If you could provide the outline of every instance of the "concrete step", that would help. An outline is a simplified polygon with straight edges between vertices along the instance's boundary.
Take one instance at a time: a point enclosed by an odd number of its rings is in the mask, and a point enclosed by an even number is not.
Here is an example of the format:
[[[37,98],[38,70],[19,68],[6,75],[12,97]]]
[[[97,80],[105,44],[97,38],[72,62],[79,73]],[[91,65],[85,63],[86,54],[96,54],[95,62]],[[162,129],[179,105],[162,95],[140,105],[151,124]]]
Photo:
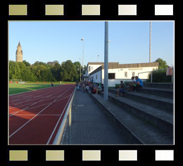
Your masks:
[[[143,94],[145,93],[131,92],[127,92],[125,97],[129,98],[130,99],[134,100],[147,105],[162,109],[162,110],[167,111],[168,111],[173,114],[173,100],[168,98],[161,97],[153,95]],[[118,89],[110,89],[109,92],[116,94],[117,90]]]
[[[166,98],[173,99],[173,90],[169,89],[154,88],[146,87],[144,87],[140,89],[139,92],[142,93],[149,94],[150,95],[154,95]]]
[[[152,106],[148,106],[132,100],[124,97],[116,97],[116,95],[112,93],[109,93],[109,100],[118,105],[124,109],[138,116],[143,119],[148,121],[153,124],[157,127],[166,132],[173,134],[173,113],[166,112],[160,109],[154,108]]]
[[[114,121],[118,126],[122,134],[129,140],[130,144],[173,144],[173,135],[167,132],[162,131],[147,120],[145,120],[128,111],[123,107],[115,103],[109,101],[105,101],[100,95],[93,94],[89,94],[100,107],[108,117]],[[110,95],[109,93],[109,98],[111,98]]]
[[[166,89],[173,90],[173,83],[148,83],[144,82],[144,87],[158,88]]]

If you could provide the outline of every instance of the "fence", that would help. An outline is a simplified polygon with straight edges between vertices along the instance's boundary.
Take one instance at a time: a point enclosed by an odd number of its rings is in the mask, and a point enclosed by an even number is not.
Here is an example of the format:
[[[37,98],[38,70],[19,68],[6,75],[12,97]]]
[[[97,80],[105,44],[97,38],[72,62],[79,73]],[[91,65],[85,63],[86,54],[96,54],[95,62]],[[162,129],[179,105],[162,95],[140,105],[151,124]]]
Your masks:
[[[138,78],[139,76],[139,74],[144,73],[148,73],[146,72],[151,73],[151,84],[153,81],[153,72],[161,71],[166,70],[166,72],[167,70],[166,75],[170,75],[169,76],[171,75],[171,82],[173,82],[173,72],[169,70],[171,69],[172,71],[173,69],[173,68],[167,68],[163,69],[160,69],[151,71],[141,72],[138,73]]]
[[[65,112],[65,114],[63,118],[60,126],[57,133],[55,138],[53,142],[54,145],[59,145],[61,141],[63,135],[64,129],[68,118],[69,120],[69,137],[68,135],[69,139],[69,145],[71,142],[71,128],[72,112],[72,107],[75,94],[75,91],[77,90],[74,90],[72,97],[69,103]]]

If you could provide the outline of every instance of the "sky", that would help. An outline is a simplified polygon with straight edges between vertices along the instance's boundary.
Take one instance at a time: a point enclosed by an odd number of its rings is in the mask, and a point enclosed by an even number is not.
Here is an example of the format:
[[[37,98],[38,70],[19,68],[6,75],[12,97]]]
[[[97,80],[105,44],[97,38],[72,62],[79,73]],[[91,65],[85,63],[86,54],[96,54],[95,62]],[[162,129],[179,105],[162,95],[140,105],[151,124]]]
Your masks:
[[[32,64],[37,61],[45,62],[45,63],[56,60],[60,63],[69,60],[73,62],[79,61],[85,65],[89,62],[104,62],[104,43],[105,21],[9,21],[9,60],[16,61],[16,51],[19,40],[22,47],[23,53],[23,59]],[[108,38],[110,41],[108,49],[108,62],[119,62],[120,64],[139,63],[144,63],[149,62],[149,21],[108,21]],[[174,21],[152,21],[151,54],[151,62],[154,62],[156,59],[160,58],[166,61],[169,66],[174,66]],[[80,40],[84,37],[84,41]],[[84,57],[83,54],[83,47],[84,49]]]

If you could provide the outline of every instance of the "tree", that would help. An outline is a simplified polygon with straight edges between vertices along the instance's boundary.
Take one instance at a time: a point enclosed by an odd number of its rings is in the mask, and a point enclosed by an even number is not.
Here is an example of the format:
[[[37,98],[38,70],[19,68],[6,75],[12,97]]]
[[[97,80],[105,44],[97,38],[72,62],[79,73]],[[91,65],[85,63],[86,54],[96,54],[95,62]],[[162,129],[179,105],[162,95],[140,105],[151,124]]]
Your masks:
[[[168,68],[168,66],[166,62],[167,61],[165,61],[160,58],[159,58],[154,62],[159,62],[159,69],[163,69]]]
[[[30,63],[25,60],[23,60],[23,62],[26,66],[30,66]]]
[[[39,81],[55,81],[55,79],[53,75],[52,74],[51,70],[49,69],[43,69],[43,71],[42,69],[40,74],[41,76],[41,80]]]
[[[76,77],[75,77],[78,82],[80,80],[80,70],[82,70],[80,62],[78,61],[77,62],[74,62],[74,66],[75,66],[77,73]],[[81,68],[81,69],[80,68]],[[82,73],[81,74],[82,74]]]
[[[38,61],[36,61],[33,65],[39,66],[40,65],[47,67],[48,65],[46,63]]]
[[[61,67],[59,63],[57,61],[54,65],[54,66],[51,67],[51,71],[54,77],[57,81],[60,81],[60,77]]]
[[[21,80],[22,78],[23,73],[26,68],[26,65],[24,63],[20,62],[16,62],[19,66],[20,72],[20,76]]]
[[[9,79],[21,79],[21,71],[19,67],[18,62],[10,61],[9,62]]]
[[[14,74],[14,64],[15,66],[14,61],[9,61],[9,80],[11,80]]]
[[[54,63],[58,63],[59,65],[59,61],[58,60],[54,60]]]
[[[36,81],[37,80],[35,75],[31,72],[31,70],[30,66],[27,66],[22,72],[22,80],[25,81]]]
[[[31,68],[32,73],[36,76],[37,80],[35,81],[42,81],[41,75],[41,71],[47,68],[43,65],[35,64],[37,65],[32,65]]]
[[[81,68],[81,75],[83,71],[83,69],[80,63],[81,62],[74,62],[73,64],[71,60],[67,60],[66,62],[62,62],[61,66],[58,61],[54,60],[55,64],[53,65],[47,65],[47,64],[43,62],[37,61],[33,64],[32,65],[28,62],[24,60],[23,62],[19,62],[9,61],[9,80],[14,79],[21,79],[24,81],[61,81],[59,80],[68,81],[74,81],[79,80],[80,70],[80,66]]]
[[[60,74],[62,82],[63,81],[75,81],[76,79],[77,72],[75,67],[71,60],[68,60],[64,63],[62,63],[61,70]]]

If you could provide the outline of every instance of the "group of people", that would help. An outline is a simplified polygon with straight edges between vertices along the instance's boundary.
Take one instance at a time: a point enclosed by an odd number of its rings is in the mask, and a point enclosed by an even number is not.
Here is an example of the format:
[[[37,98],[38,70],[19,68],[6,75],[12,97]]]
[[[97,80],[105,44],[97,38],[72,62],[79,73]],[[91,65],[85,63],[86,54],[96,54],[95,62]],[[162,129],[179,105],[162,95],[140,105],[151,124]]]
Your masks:
[[[102,91],[103,91],[104,88],[102,83],[101,85],[97,83],[87,82],[78,82],[80,83],[76,83],[76,87],[77,91],[81,91],[82,90],[84,92],[88,92],[89,91],[93,94],[98,94]]]
[[[141,88],[143,87],[143,83],[141,79],[136,76],[134,78],[134,75],[131,79],[131,82],[129,84],[129,89],[126,85],[122,80],[121,83],[118,89],[117,88],[117,92],[116,96],[120,96],[119,95],[120,92],[122,96],[125,96],[126,92],[129,91],[138,91],[140,87]],[[87,92],[89,91],[93,94],[98,94],[103,91],[104,91],[104,87],[102,83],[101,85],[97,83],[87,82],[78,82],[80,83],[76,83],[76,87],[77,91],[81,91],[82,90],[83,92]]]
[[[117,90],[117,92],[116,96],[119,96],[120,91],[121,93],[121,95],[124,96],[127,90],[128,91],[138,91],[140,87],[141,89],[143,87],[143,83],[141,79],[136,76],[134,78],[134,75],[131,79],[131,82],[129,84],[129,88],[127,88],[126,84],[122,81],[121,80],[121,84]]]

